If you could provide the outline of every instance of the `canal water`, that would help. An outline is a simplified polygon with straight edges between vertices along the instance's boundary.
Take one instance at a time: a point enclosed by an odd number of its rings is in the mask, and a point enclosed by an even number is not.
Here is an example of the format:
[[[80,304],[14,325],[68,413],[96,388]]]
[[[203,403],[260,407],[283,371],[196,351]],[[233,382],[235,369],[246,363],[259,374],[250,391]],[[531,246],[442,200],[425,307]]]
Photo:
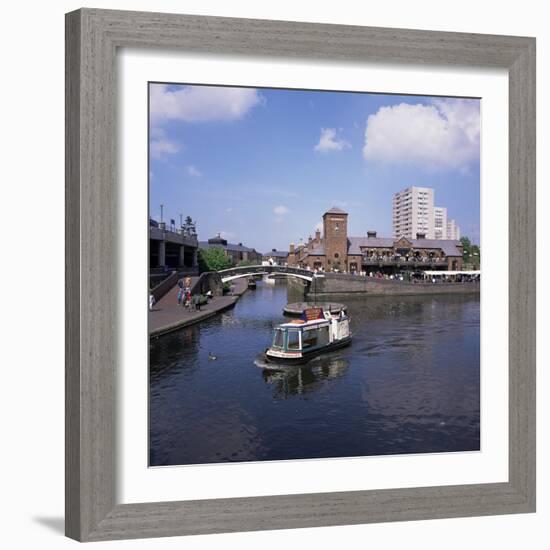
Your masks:
[[[203,323],[161,337],[150,342],[150,466],[269,460],[298,459],[480,450],[480,309],[478,296],[462,295],[383,297],[365,297],[343,300],[348,306],[354,338],[351,346],[336,353],[318,358],[306,366],[276,371],[260,369],[258,355],[270,344],[273,327],[285,321],[282,311],[287,302],[303,300],[294,288],[279,280],[275,285],[259,282],[257,290],[246,292],[233,309]]]

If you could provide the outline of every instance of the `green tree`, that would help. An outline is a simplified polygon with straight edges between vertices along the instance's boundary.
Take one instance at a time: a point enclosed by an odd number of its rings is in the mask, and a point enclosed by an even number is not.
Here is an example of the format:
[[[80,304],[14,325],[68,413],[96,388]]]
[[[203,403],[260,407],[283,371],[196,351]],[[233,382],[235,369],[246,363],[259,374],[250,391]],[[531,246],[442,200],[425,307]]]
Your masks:
[[[471,242],[469,238],[465,236],[464,236],[460,238],[460,243],[462,244],[463,250],[463,259],[464,263],[470,263],[471,251]]]
[[[480,268],[480,263],[481,259],[479,246],[471,243],[471,240],[465,236],[461,237],[460,241],[463,247],[463,259],[464,265],[468,267],[476,270]]]
[[[207,271],[217,271],[229,268],[232,264],[231,260],[226,255],[224,249],[217,247],[214,247],[206,249],[199,249],[198,261],[199,263],[199,269],[201,273]]]
[[[249,266],[256,265],[255,263],[249,260],[243,260],[245,259],[241,260],[236,264],[236,267],[245,267]]]
[[[480,249],[478,245],[472,245],[470,250],[471,252],[470,260],[473,268],[477,270],[480,269],[481,256],[480,255]]]

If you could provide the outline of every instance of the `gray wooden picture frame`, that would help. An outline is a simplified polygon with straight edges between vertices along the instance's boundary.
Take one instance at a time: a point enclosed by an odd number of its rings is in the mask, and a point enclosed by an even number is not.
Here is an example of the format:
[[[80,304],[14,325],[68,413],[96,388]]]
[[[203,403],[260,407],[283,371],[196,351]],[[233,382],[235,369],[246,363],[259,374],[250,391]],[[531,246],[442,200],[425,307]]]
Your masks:
[[[66,15],[66,535],[84,541],[369,523],[374,522],[535,512],[535,38],[487,35],[151,13],[84,9]],[[120,47],[167,48],[216,54],[226,53],[271,57],[389,62],[505,68],[509,73],[509,481],[500,483],[172,502],[121,504],[115,503],[115,392],[117,360],[115,235],[117,210],[115,54]]]

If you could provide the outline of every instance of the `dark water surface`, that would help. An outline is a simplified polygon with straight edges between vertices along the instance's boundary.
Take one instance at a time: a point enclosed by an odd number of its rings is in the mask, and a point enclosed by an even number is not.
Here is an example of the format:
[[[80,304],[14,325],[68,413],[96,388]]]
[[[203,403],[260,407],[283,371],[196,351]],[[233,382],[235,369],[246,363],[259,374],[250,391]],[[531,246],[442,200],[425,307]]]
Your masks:
[[[279,282],[274,285],[259,283],[256,291],[247,292],[232,310],[203,323],[159,338],[150,342],[150,462],[151,466],[222,462],[364,456],[392,454],[479,450],[480,326],[478,295],[447,296],[365,297],[345,300],[349,311],[354,339],[351,347],[317,359],[306,366],[285,371],[268,371],[255,365],[258,355],[270,344],[273,327],[285,320],[281,310],[288,301],[298,301],[303,298]],[[217,356],[217,360],[208,360],[209,352]]]

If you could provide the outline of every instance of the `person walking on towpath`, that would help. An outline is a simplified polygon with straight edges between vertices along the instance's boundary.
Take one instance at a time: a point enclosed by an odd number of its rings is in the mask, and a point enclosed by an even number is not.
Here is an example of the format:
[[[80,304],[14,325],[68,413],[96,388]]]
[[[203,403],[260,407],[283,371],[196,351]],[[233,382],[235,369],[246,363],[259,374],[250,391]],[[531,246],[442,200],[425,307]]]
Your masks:
[[[186,291],[190,291],[191,289],[192,281],[190,276],[189,275],[185,277],[184,284],[184,288]]]

